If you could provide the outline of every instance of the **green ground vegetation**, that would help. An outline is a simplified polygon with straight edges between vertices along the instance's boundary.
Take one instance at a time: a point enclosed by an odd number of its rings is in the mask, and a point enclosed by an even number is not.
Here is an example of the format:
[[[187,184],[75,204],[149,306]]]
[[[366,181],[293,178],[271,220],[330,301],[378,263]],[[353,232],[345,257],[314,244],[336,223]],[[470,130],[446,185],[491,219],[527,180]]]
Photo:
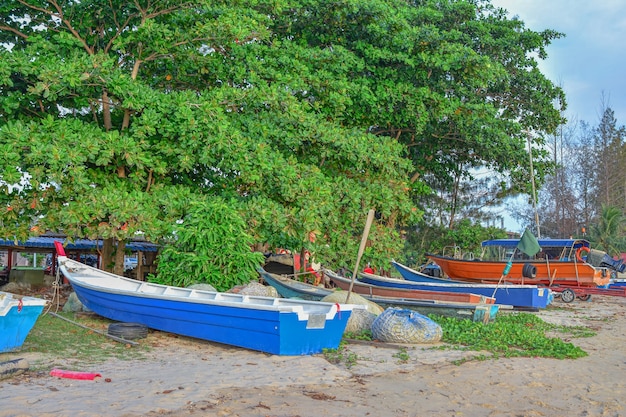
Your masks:
[[[590,337],[596,333],[580,326],[572,327],[551,324],[530,313],[512,313],[500,315],[495,322],[487,324],[470,321],[438,316],[430,317],[443,327],[443,340],[447,345],[443,348],[465,349],[491,353],[495,357],[540,357],[564,359],[573,359],[587,356],[586,352],[579,347],[558,337],[551,337],[546,334],[552,332],[566,333],[572,337]]]
[[[496,321],[486,324],[469,320],[433,315],[428,316],[442,327],[444,344],[434,349],[454,349],[480,352],[470,358],[456,361],[459,365],[469,360],[477,360],[496,359],[504,357],[538,357],[562,359],[574,359],[588,356],[584,350],[570,342],[563,340],[568,339],[594,336],[596,332],[584,326],[567,326],[548,323],[532,313],[514,312],[499,315]],[[353,366],[358,359],[349,350],[350,340],[359,341],[374,341],[371,330],[360,333],[347,333],[338,349],[329,349],[324,352],[325,357],[332,363],[344,363],[349,367]],[[393,356],[404,363],[410,358],[405,348],[400,350]],[[556,334],[564,337],[551,336]]]
[[[19,353],[40,353],[41,357],[37,361],[29,360],[32,370],[61,366],[79,370],[82,366],[98,364],[112,358],[123,360],[142,359],[150,347],[147,343],[140,343],[134,346],[118,342],[94,331],[76,325],[48,314],[44,314],[38,320],[26,339]],[[108,326],[112,321],[93,315],[77,315],[73,313],[59,313],[59,315],[94,330],[106,333]],[[14,359],[15,353],[0,354],[0,361]]]
[[[507,313],[499,316],[495,322],[487,324],[434,315],[429,317],[442,326],[444,344],[436,349],[460,349],[481,352],[471,359],[477,360],[506,357],[539,357],[563,359],[573,359],[588,356],[584,350],[570,342],[565,342],[565,338],[591,337],[596,333],[584,326],[571,327],[551,324],[530,313]],[[41,361],[32,363],[34,369],[62,366],[79,369],[84,366],[101,363],[111,358],[123,360],[143,359],[153,346],[149,343],[142,340],[134,346],[117,342],[97,332],[106,332],[111,321],[94,315],[77,315],[73,313],[61,313],[60,315],[95,331],[84,328],[47,314],[41,316],[22,347],[21,352],[28,353],[36,352],[42,354]],[[338,349],[326,349],[323,354],[330,363],[344,363],[352,367],[358,360],[358,356],[349,350],[350,340],[368,341],[374,340],[370,331],[357,334],[347,334]],[[398,360],[407,360],[408,356],[405,349],[397,354]],[[0,354],[0,361],[13,358],[14,354]],[[562,334],[564,338],[552,336],[549,334]]]

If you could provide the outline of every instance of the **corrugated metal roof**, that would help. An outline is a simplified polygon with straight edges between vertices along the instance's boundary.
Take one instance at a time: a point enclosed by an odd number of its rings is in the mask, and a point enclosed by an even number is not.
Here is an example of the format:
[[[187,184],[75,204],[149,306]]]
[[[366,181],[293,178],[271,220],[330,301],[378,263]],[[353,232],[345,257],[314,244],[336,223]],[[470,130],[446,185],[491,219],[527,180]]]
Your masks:
[[[49,249],[54,249],[54,241],[61,241],[68,250],[95,250],[103,246],[103,240],[76,239],[72,241],[62,237],[47,237],[41,236],[39,237],[31,237],[26,241],[0,240],[0,247],[18,248]],[[138,251],[147,252],[154,252],[158,251],[159,246],[154,243],[133,241],[126,244],[126,249],[134,252]]]
[[[582,239],[538,239],[538,243],[542,248],[557,247],[569,247],[573,246],[576,248],[583,246],[589,247],[589,241]],[[492,240],[482,241],[482,246],[493,246],[512,247],[516,247],[519,243],[521,239],[496,239]]]

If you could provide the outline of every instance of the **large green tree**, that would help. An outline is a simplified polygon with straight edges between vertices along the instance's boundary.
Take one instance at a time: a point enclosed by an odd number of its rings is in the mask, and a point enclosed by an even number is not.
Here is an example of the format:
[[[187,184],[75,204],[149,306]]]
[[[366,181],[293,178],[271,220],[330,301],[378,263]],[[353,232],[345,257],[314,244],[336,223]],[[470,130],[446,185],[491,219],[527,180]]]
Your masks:
[[[1,233],[6,237],[22,238],[48,230],[63,231],[71,237],[104,237],[108,243],[119,242],[115,267],[121,270],[124,242],[139,232],[154,242],[170,234],[176,221],[185,218],[190,203],[203,195],[220,196],[231,202],[248,223],[252,237],[259,242],[298,248],[306,244],[328,256],[328,263],[354,256],[367,209],[376,208],[380,215],[372,233],[373,249],[397,251],[399,247],[395,226],[414,215],[405,183],[410,165],[402,156],[403,148],[392,139],[382,140],[360,129],[336,123],[294,92],[292,72],[283,81],[255,78],[246,68],[246,62],[278,59],[257,54],[259,45],[271,45],[269,14],[256,12],[247,2],[117,1],[5,1],[0,7],[0,39],[5,45],[0,54],[0,125]],[[285,49],[276,45],[274,52]]]
[[[483,0],[466,1],[344,0],[326,4],[311,0],[298,2],[273,20],[274,43],[266,46],[278,53],[272,46],[281,45],[280,59],[252,63],[251,73],[271,79],[291,68],[300,75],[297,91],[331,119],[366,130],[380,137],[392,137],[404,144],[413,163],[412,181],[415,188],[422,191],[425,184],[438,188],[449,196],[448,223],[453,224],[454,213],[463,213],[463,201],[457,192],[460,182],[474,182],[476,169],[489,169],[504,178],[492,195],[494,206],[510,193],[531,192],[527,139],[531,137],[535,172],[539,184],[553,164],[544,148],[546,134],[553,133],[562,120],[560,109],[565,107],[564,93],[538,70],[538,60],[547,58],[545,47],[562,35],[552,30],[537,32],[527,29],[522,21],[508,18],[506,12]]]
[[[355,254],[366,212],[373,207],[378,213],[366,255],[371,261],[388,259],[399,251],[398,226],[416,223],[419,212],[412,205],[435,184],[452,189],[460,178],[471,181],[474,168],[486,166],[505,176],[502,191],[523,191],[529,182],[525,130],[533,130],[535,146],[543,144],[542,135],[556,128],[561,118],[552,103],[563,94],[537,70],[536,57],[545,58],[545,46],[560,35],[552,31],[534,32],[483,0],[465,1],[344,0],[330,3],[312,0],[274,2],[254,1],[107,1],[13,0],[0,4],[0,40],[5,46],[0,55],[0,174],[3,186],[0,215],[4,236],[24,237],[38,230],[62,230],[74,237],[101,237],[122,242],[141,230],[151,241],[169,235],[176,220],[184,219],[190,202],[202,196],[219,196],[237,206],[256,241],[296,249],[307,246],[332,266],[350,263]],[[540,178],[550,163],[534,145],[535,167]]]

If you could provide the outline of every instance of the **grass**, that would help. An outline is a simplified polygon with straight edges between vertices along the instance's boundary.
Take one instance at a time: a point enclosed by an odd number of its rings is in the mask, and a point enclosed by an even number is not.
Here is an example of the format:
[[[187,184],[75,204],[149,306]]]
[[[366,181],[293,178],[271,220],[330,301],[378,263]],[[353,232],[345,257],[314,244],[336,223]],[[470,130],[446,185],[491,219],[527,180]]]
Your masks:
[[[358,358],[357,354],[348,350],[346,346],[346,343],[343,339],[337,349],[323,349],[323,355],[327,361],[334,364],[338,364],[342,363],[349,369],[357,363]]]
[[[61,365],[78,369],[84,366],[101,363],[111,358],[123,360],[142,359],[151,346],[143,343],[133,346],[117,342],[103,335],[76,325],[48,314],[41,315],[27,337],[19,353],[26,354],[37,353],[36,358],[32,359],[33,355],[29,355],[31,369],[36,370]],[[77,315],[73,313],[59,313],[59,315],[93,329],[106,333],[109,325],[112,321],[93,315]],[[13,359],[17,353],[0,354],[0,361]]]
[[[470,359],[477,360],[504,357],[541,357],[565,359],[574,359],[588,355],[582,349],[557,337],[547,337],[546,332],[563,334],[564,338],[589,337],[596,335],[593,331],[583,326],[570,327],[550,324],[529,313],[500,314],[495,322],[487,324],[440,316],[429,316],[442,326],[445,345],[436,349],[455,349],[482,352]],[[122,360],[143,359],[152,346],[140,340],[137,346],[125,345],[97,333],[47,314],[40,317],[28,336],[20,352],[39,354],[37,359],[30,359],[32,369],[36,370],[58,366],[77,369],[82,367],[100,363],[112,358]],[[69,313],[59,313],[63,317],[105,334],[111,321],[96,315],[89,315]],[[338,349],[326,349],[323,354],[330,363],[343,363],[349,368],[356,364],[358,356],[347,349],[348,342],[344,338]],[[366,341],[374,340],[370,330],[359,334],[348,334],[345,338]],[[393,356],[400,362],[405,362],[410,359],[406,350],[401,350]],[[14,359],[16,353],[0,354],[0,361]]]
[[[495,358],[500,357],[539,357],[563,359],[573,359],[587,356],[586,352],[579,347],[558,337],[547,337],[546,332],[553,331],[568,334],[572,337],[590,337],[596,334],[592,331],[581,326],[573,327],[561,326],[550,324],[529,313],[512,313],[500,315],[495,322],[488,324],[479,323],[468,320],[461,320],[438,316],[430,317],[442,326],[444,332],[442,341],[449,345],[443,348],[459,349],[491,352]]]
[[[433,315],[429,316],[442,327],[443,333],[442,341],[446,344],[432,349],[454,349],[480,352],[473,356],[453,362],[458,365],[470,360],[479,360],[496,359],[502,357],[539,357],[563,359],[574,359],[587,356],[586,352],[579,347],[563,339],[590,337],[596,335],[594,331],[584,326],[568,326],[549,324],[531,313],[512,313],[499,315],[495,322],[486,324],[469,320]],[[363,341],[373,341],[371,330],[358,334],[350,333],[345,335],[339,348],[326,350],[324,354],[327,360],[332,363],[345,363],[348,368],[354,366],[358,358],[347,349],[348,339]],[[393,355],[400,363],[406,363],[410,358],[406,349],[401,349]],[[562,334],[564,338],[554,337],[549,337],[547,333]]]

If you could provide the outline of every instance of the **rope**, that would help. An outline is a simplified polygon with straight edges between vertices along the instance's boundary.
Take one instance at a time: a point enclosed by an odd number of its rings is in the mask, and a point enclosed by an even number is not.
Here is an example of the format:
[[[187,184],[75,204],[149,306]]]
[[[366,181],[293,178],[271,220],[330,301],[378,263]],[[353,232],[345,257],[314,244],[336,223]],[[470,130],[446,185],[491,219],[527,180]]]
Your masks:
[[[92,331],[96,333],[110,338],[114,340],[125,344],[129,344],[135,346],[139,344],[139,343],[129,340],[117,337],[104,332],[81,324],[66,318],[62,316],[55,313],[49,313],[53,316],[66,321],[83,328]]]
[[[59,269],[57,266],[55,276],[55,280],[52,285],[53,291],[53,297],[44,315],[48,313],[52,308],[52,307],[56,299],[56,306],[55,313],[58,313],[60,306],[60,290],[61,286],[60,281],[60,274]]]

